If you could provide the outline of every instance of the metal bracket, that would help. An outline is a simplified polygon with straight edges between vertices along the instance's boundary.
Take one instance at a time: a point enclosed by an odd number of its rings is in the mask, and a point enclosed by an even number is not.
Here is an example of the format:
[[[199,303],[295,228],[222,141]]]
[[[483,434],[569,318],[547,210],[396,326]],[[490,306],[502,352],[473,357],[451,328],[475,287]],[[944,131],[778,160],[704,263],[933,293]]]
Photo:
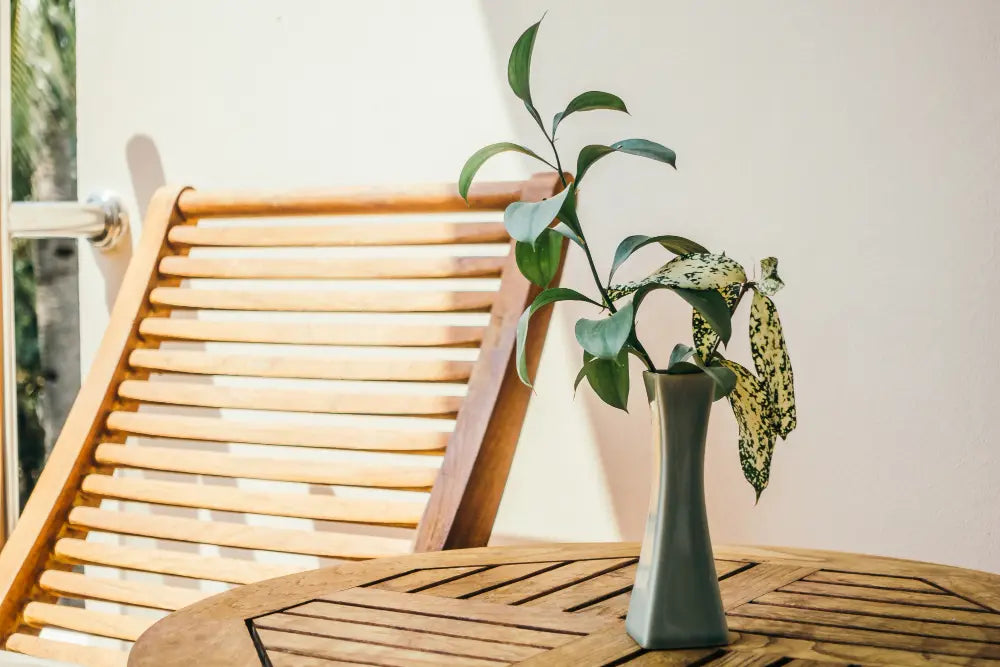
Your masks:
[[[32,238],[75,237],[88,239],[94,246],[103,250],[110,250],[124,237],[129,225],[128,214],[119,197],[112,192],[106,191],[89,197],[85,203],[69,202],[15,202],[9,206],[8,231],[13,237]]]

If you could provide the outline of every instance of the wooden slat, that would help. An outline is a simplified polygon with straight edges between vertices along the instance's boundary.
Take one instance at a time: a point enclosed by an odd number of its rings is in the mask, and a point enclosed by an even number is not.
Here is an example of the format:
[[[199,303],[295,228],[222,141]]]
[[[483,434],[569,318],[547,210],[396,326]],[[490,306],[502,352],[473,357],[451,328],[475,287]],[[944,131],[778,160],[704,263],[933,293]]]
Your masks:
[[[21,633],[15,633],[10,636],[6,643],[6,648],[11,651],[39,658],[61,661],[91,667],[126,667],[128,652],[100,648],[41,638],[37,636]]]
[[[621,593],[631,589],[635,579],[636,564],[631,564],[569,586],[529,601],[525,604],[535,607],[573,611],[595,602]]]
[[[730,630],[743,631],[828,642],[834,642],[904,650],[927,654],[955,655],[964,657],[1000,659],[1000,645],[955,641],[923,636],[821,625],[805,622],[789,622],[770,618],[766,619],[729,615],[727,619]]]
[[[162,259],[159,266],[160,273],[187,278],[254,279],[378,279],[447,278],[498,276],[505,262],[506,257],[406,257],[321,259],[199,258],[180,256],[169,256]]]
[[[56,570],[45,570],[38,579],[39,586],[45,591],[59,595],[87,599],[101,600],[170,611],[173,611],[213,595],[204,591],[115,579],[100,578],[79,573]]]
[[[741,571],[720,581],[720,591],[725,609],[732,609],[780,587],[799,580],[817,570],[817,567],[800,567],[775,563],[761,563],[748,569]]]
[[[263,645],[268,652],[276,651],[337,660],[345,658],[367,665],[379,665],[383,667],[501,667],[505,664],[492,660],[421,651],[405,648],[358,641],[352,641],[265,629],[261,629],[257,632]]]
[[[148,515],[111,511],[81,506],[73,509],[69,515],[69,525],[93,530],[194,543],[301,554],[333,558],[362,559],[404,554],[410,551],[410,540],[377,536],[345,534],[325,531],[305,531],[254,526],[238,523],[199,520],[159,515]]]
[[[442,416],[455,414],[461,406],[462,397],[447,396],[391,394],[352,394],[300,389],[268,389],[249,387],[236,387],[199,383],[126,380],[119,385],[118,395],[123,398],[153,403],[207,407],[340,414],[399,415]]]
[[[997,665],[996,661],[948,655],[923,653],[884,648],[875,649],[871,646],[771,636],[743,631],[739,633],[738,645],[741,650],[756,655],[768,655],[779,661],[790,657],[818,661],[823,665],[838,664],[890,665],[894,667],[937,667],[941,665],[957,665],[982,667],[986,665]]]
[[[321,601],[307,603],[290,609],[287,613],[299,616],[311,616],[360,624],[364,626],[386,626],[438,634],[453,635],[496,642],[518,643],[530,646],[552,648],[574,640],[578,635],[561,632],[552,632],[502,624],[492,624],[453,618],[349,605],[344,605]]]
[[[380,590],[373,588],[356,588],[321,596],[321,600],[337,603],[462,619],[486,623],[525,626],[548,631],[582,635],[599,630],[607,624],[606,620],[582,615],[555,613],[549,610],[499,604],[473,599],[458,600],[427,595],[414,595]]]
[[[600,619],[604,624],[604,628],[585,637],[534,657],[521,663],[520,667],[576,667],[594,665],[615,665],[627,658],[634,657],[641,653],[642,649],[624,632],[624,624],[621,620],[608,623],[607,619]],[[716,651],[710,650],[708,656]],[[597,619],[601,617],[591,617]]]
[[[563,564],[558,562],[526,563],[517,563],[505,564],[496,566],[429,587],[421,591],[424,594],[456,598],[472,596],[528,577]],[[383,583],[377,586],[388,589]],[[391,580],[384,584],[391,584]]]
[[[269,657],[271,663],[271,667],[358,667],[359,663],[321,658],[290,653],[286,653],[275,651]]]
[[[67,629],[88,634],[130,641],[134,641],[157,619],[100,612],[64,605],[36,602],[31,602],[26,605],[23,613],[25,624],[39,628],[48,626]]]
[[[957,639],[972,642],[987,642],[1000,645],[1000,628],[994,628],[971,626],[954,623],[933,622],[856,613],[833,612],[801,607],[790,607],[767,604],[756,601],[739,607],[729,612],[736,615],[784,621],[809,623],[859,629],[910,634],[947,639]]]
[[[858,586],[852,586],[811,582],[797,582],[781,588],[782,592],[789,592],[833,596],[885,602],[893,602],[931,607],[939,607],[952,609],[983,610],[979,605],[954,596],[906,591],[889,590]]]
[[[416,570],[384,581],[377,582],[374,587],[384,590],[403,592],[413,592],[424,589],[459,578],[471,573],[482,571],[489,568],[482,566],[471,566],[469,567],[433,568]]]
[[[403,291],[375,290],[367,291],[327,290],[270,290],[266,291],[197,289],[185,287],[157,287],[152,290],[149,299],[153,304],[175,308],[190,308],[224,310],[294,312],[442,312],[481,311],[490,308],[496,293],[489,291],[449,291],[415,290]]]
[[[450,434],[436,431],[408,431],[296,425],[277,422],[240,422],[228,419],[155,415],[146,413],[115,411],[108,416],[107,426],[110,430],[139,435],[195,440],[356,450],[414,452],[442,450],[446,445]]]
[[[395,322],[391,326],[357,323],[207,321],[183,318],[148,317],[141,321],[140,330],[142,336],[181,340],[315,345],[404,346],[466,346],[478,344],[482,339],[485,327],[477,326],[415,325]]]
[[[781,592],[774,592],[758,597],[756,601],[762,603],[792,607],[840,612],[877,615],[908,619],[932,621],[946,623],[957,623],[974,626],[1000,628],[1000,614],[975,611],[970,611],[865,600],[828,596]]]
[[[646,652],[617,664],[626,665],[630,667],[687,667],[691,665],[710,665],[716,667],[719,663],[711,658],[717,654],[723,653],[717,648],[703,648],[701,649],[685,649],[665,651],[654,651]],[[775,659],[771,658],[772,664]]]
[[[582,581],[589,579],[630,564],[635,559],[597,559],[570,562],[556,568],[544,571],[537,575],[496,588],[475,596],[476,600],[513,605],[518,605]]]
[[[302,571],[299,567],[281,564],[264,563],[248,560],[208,556],[200,554],[156,549],[141,549],[73,538],[61,538],[54,546],[53,555],[57,560],[69,564],[91,564],[239,584],[245,584]]]
[[[428,223],[387,223],[363,225],[356,224],[310,225],[243,226],[222,227],[180,226],[170,230],[169,240],[174,243],[196,246],[275,247],[386,246],[460,244],[490,243],[507,240],[507,233],[501,223],[456,223],[432,222]]]
[[[235,354],[223,354],[197,351],[140,349],[130,353],[129,364],[135,368],[184,373],[241,376],[316,379],[457,382],[467,380],[472,370],[472,362],[448,360],[428,360],[401,358],[366,359],[292,356],[274,356]]]
[[[84,478],[81,489],[84,493],[103,498],[112,498],[166,505],[321,520],[406,526],[417,526],[424,509],[424,503],[401,501],[343,498],[332,496],[252,491],[235,488],[156,480],[122,478],[92,473]]]
[[[271,216],[292,215],[340,215],[449,212],[464,212],[470,209],[485,210],[503,210],[509,203],[519,200],[524,183],[519,181],[504,182],[480,182],[471,187],[467,201],[459,195],[455,184],[412,185],[391,187],[352,187],[303,190],[254,191],[186,190],[178,200],[178,209],[187,218]]]
[[[443,654],[471,657],[507,662],[514,662],[528,658],[544,650],[540,647],[525,646],[516,635],[513,643],[487,641],[462,636],[458,628],[454,628],[446,635],[416,631],[410,629],[391,627],[383,623],[373,624],[361,624],[325,618],[309,617],[284,613],[277,613],[254,619],[255,628],[302,633],[326,637],[399,647]]]
[[[942,590],[930,584],[915,578],[911,578],[880,575],[863,574],[850,572],[818,571],[804,578],[803,581],[840,584],[911,591],[915,592],[938,593],[945,593]]]
[[[401,489],[427,489],[433,484],[437,470],[430,467],[374,465],[351,462],[324,462],[237,456],[231,454],[145,446],[128,446],[103,442],[95,451],[95,461],[104,465],[147,469],[235,478],[243,478],[305,483]]]

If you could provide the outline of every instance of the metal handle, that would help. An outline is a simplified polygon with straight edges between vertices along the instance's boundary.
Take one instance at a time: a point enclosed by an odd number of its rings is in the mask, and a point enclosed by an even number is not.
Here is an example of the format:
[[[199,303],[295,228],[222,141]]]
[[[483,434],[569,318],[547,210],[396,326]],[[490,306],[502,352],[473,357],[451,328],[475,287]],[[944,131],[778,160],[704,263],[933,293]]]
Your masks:
[[[90,196],[85,203],[67,202],[15,202],[10,205],[7,226],[9,233],[15,237],[39,238],[60,237],[73,237],[86,238],[95,246],[102,249],[112,249],[124,236],[129,224],[128,215],[120,199],[111,191]]]

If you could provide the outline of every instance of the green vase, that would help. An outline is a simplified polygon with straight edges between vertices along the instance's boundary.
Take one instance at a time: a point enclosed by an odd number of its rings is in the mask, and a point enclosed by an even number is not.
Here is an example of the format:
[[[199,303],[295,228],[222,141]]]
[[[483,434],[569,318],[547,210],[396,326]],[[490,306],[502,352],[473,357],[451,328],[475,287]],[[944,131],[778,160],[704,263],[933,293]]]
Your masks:
[[[646,372],[644,378],[652,415],[654,452],[653,485],[647,522],[626,622],[626,631],[641,646],[648,649],[668,649],[716,646],[728,644],[728,635],[709,534],[704,491],[704,462],[707,428],[714,395],[714,383],[703,373],[676,375]]]

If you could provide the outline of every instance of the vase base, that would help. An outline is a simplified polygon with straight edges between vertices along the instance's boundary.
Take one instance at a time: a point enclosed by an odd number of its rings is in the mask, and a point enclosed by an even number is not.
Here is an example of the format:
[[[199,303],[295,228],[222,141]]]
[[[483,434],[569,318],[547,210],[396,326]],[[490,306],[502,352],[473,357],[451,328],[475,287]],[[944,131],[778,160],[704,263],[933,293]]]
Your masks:
[[[632,630],[626,620],[626,632],[638,645],[647,650],[672,650],[720,647],[729,645],[735,639],[728,631],[719,632],[715,631],[703,634],[692,633],[688,634],[682,634],[658,635],[654,632],[643,632]]]

